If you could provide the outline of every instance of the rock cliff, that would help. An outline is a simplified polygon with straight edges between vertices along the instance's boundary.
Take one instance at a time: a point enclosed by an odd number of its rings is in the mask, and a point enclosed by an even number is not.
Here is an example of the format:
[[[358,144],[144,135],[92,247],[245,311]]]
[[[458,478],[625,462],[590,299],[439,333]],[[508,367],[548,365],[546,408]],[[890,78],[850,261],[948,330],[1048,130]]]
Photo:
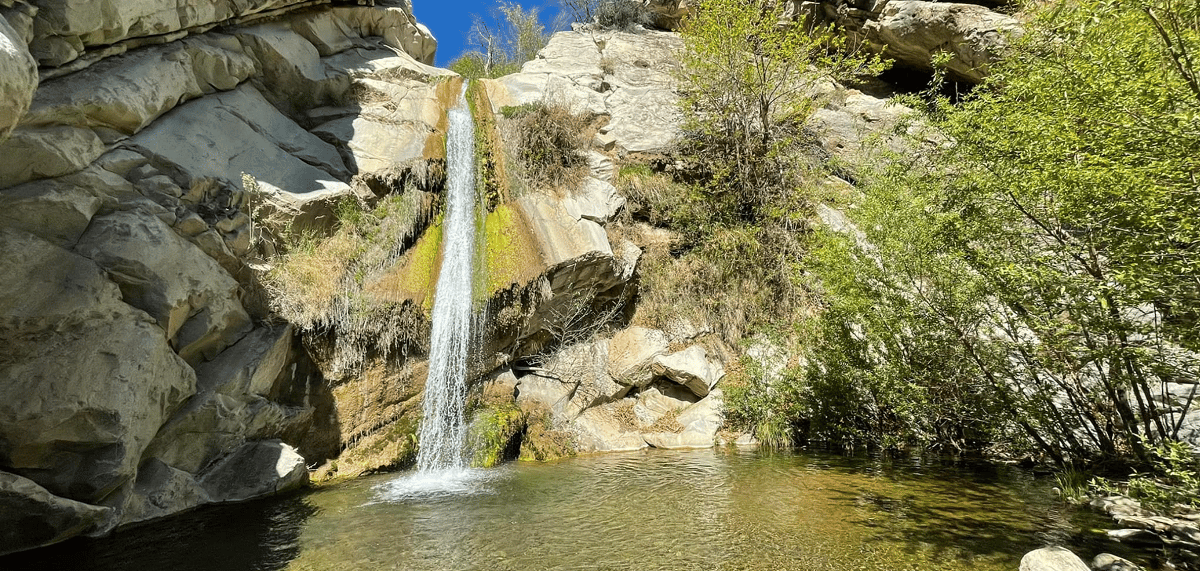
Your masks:
[[[880,50],[900,68],[931,73],[935,54],[943,52],[949,55],[946,67],[952,78],[970,83],[979,83],[987,73],[987,68],[1011,41],[1020,36],[1022,30],[1018,19],[992,9],[1010,2],[985,0],[960,2],[940,2],[920,0],[780,0],[784,5],[785,17],[795,21],[806,20],[815,24],[833,24],[853,42],[864,44],[873,49]],[[656,15],[656,25],[665,29],[676,29],[692,9],[693,3],[686,0],[644,0],[643,4]]]
[[[242,500],[296,487],[307,480],[306,461],[295,450],[305,442],[325,388],[292,326],[271,321],[252,265],[269,253],[261,221],[270,215],[296,226],[327,227],[335,202],[350,195],[374,200],[379,179],[400,165],[432,158],[442,118],[446,71],[430,67],[436,42],[414,19],[408,2],[365,6],[307,1],[106,2],[2,2],[0,15],[0,248],[6,274],[0,285],[0,503],[0,553],[32,547],[80,534],[103,534],[115,527],[209,503]]]

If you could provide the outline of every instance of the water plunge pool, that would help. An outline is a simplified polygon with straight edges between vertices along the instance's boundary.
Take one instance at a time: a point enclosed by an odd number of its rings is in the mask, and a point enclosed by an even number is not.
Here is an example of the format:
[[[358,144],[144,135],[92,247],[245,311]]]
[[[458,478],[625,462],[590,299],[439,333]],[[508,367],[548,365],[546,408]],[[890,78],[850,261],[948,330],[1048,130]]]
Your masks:
[[[1048,544],[1064,544],[1088,559],[1098,551],[1120,549],[1102,543],[1090,529],[1104,524],[1095,514],[1065,505],[1051,493],[1052,482],[1017,467],[926,458],[845,457],[831,454],[710,449],[690,451],[657,450],[576,458],[548,464],[510,463],[493,470],[466,470],[449,487],[418,480],[415,472],[368,477],[285,498],[206,509],[158,523],[126,529],[104,540],[75,539],[46,549],[0,558],[0,569],[161,570],[183,571],[554,570],[636,569],[641,570],[1015,570],[1023,553]]]

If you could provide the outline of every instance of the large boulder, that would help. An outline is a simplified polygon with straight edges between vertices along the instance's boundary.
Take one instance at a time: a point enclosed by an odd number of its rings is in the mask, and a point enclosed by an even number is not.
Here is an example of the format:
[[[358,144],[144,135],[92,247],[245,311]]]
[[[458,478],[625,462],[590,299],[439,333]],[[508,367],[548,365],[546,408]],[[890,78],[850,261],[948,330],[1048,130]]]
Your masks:
[[[285,492],[299,488],[308,482],[308,471],[303,458],[294,448],[278,440],[262,440],[245,444],[233,451],[224,459],[204,474],[200,481],[201,486],[214,501],[223,502],[241,501]]]
[[[611,377],[619,383],[631,386],[642,387],[648,384],[653,376],[650,366],[656,358],[667,355],[668,341],[664,333],[657,330],[634,326],[615,333],[610,342],[608,372]]]
[[[112,512],[111,508],[95,506],[55,496],[31,480],[10,473],[0,472],[0,555],[50,544],[80,534],[104,528]]]
[[[620,402],[611,402],[600,406],[588,409],[571,423],[570,428],[579,452],[607,452],[630,451],[646,448],[647,444],[638,430],[623,417],[622,410],[627,410],[628,404]]]
[[[718,362],[709,359],[705,350],[698,346],[692,346],[685,350],[663,356],[656,357],[652,364],[651,368],[655,375],[665,377],[686,387],[699,397],[707,396],[710,391],[725,374],[723,366]]]
[[[99,501],[133,477],[143,451],[165,421],[195,389],[194,371],[169,347],[165,334],[152,317],[123,303],[120,291],[93,262],[24,232],[0,228],[0,253],[11,273],[0,285],[0,335],[7,340],[0,348],[0,468],[31,479],[56,495],[91,503]]]
[[[675,420],[678,430],[647,433],[644,436],[646,443],[656,448],[674,449],[683,448],[708,448],[713,446],[717,433],[723,424],[723,395],[721,389],[715,389],[703,399],[680,412]]]
[[[37,64],[30,54],[22,37],[9,24],[4,18],[0,17],[0,142],[5,140],[29,107],[38,84]]]
[[[123,211],[96,218],[78,243],[77,250],[106,269],[120,287],[125,300],[132,305],[152,315],[165,332],[166,336],[184,359],[193,364],[214,356],[250,330],[250,319],[238,299],[239,284],[212,259],[158,218],[141,216],[137,212]]]
[[[1020,23],[1013,17],[998,13],[980,5],[918,0],[888,0],[877,17],[866,23],[863,28],[868,39],[878,45],[886,45],[886,54],[900,64],[921,69],[932,70],[931,62],[934,54],[945,51],[952,55],[947,68],[955,78],[974,83],[980,82],[986,76],[988,65],[996,60],[1012,39],[1021,33]]]
[[[609,359],[610,345],[609,340],[603,339],[591,342],[579,343],[562,349],[556,353],[546,366],[547,371],[556,377],[561,383],[570,388],[571,393],[564,411],[567,418],[578,416],[583,410],[620,399],[630,390],[630,386],[618,384],[609,374],[607,367]]]
[[[121,524],[134,523],[178,513],[211,502],[211,498],[207,492],[196,480],[192,474],[169,466],[157,459],[151,458],[140,465],[132,493],[128,495],[121,512]]]

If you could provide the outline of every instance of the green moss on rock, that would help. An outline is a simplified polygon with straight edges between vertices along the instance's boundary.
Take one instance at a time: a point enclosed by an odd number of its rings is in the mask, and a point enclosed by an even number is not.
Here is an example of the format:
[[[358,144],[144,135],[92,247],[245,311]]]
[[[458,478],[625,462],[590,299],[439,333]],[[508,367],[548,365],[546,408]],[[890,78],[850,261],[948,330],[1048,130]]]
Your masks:
[[[515,456],[516,448],[526,424],[524,413],[513,404],[484,407],[477,412],[469,430],[469,437],[472,453],[472,465],[478,467],[492,467]]]
[[[573,436],[568,432],[554,428],[549,411],[542,410],[531,413],[525,433],[521,443],[519,459],[527,461],[551,461],[565,457],[574,456],[577,452],[577,446]]]

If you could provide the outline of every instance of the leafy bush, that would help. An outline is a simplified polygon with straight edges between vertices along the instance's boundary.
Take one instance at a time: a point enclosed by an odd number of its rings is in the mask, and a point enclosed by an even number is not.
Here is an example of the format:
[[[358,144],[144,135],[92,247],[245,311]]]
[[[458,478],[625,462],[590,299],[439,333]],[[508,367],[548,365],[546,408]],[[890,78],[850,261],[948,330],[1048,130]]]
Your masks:
[[[739,365],[735,374],[726,376],[725,389],[727,414],[726,425],[742,430],[749,430],[764,447],[779,449],[792,447],[804,435],[798,425],[807,416],[801,396],[802,380],[795,370],[786,371],[782,378],[771,381],[765,378],[761,366],[747,356]]]
[[[1170,384],[1200,381],[1194,352],[1200,349],[1195,275],[1200,274],[1200,198],[1195,177],[1200,168],[1200,81],[1191,63],[1200,53],[1199,6],[1156,0],[1136,3],[1089,0],[1060,5],[1041,14],[1005,59],[991,66],[991,78],[955,106],[943,98],[931,100],[926,117],[954,143],[861,177],[864,196],[851,214],[861,235],[832,237],[807,264],[826,298],[825,331],[809,358],[828,383],[860,389],[875,408],[852,407],[857,414],[829,416],[844,426],[876,424],[884,434],[894,422],[922,440],[956,432],[993,434],[993,442],[1011,444],[1064,466],[1090,460],[1132,461],[1166,470],[1151,451],[1178,438],[1191,398],[1168,393]]]
[[[1181,506],[1185,508],[1200,508],[1200,460],[1188,445],[1178,442],[1169,442],[1153,448],[1151,470],[1145,473],[1135,473],[1130,476],[1123,490],[1112,482],[1097,478],[1093,482],[1093,487],[1106,492],[1121,491],[1150,508],[1166,513],[1174,512]]]

